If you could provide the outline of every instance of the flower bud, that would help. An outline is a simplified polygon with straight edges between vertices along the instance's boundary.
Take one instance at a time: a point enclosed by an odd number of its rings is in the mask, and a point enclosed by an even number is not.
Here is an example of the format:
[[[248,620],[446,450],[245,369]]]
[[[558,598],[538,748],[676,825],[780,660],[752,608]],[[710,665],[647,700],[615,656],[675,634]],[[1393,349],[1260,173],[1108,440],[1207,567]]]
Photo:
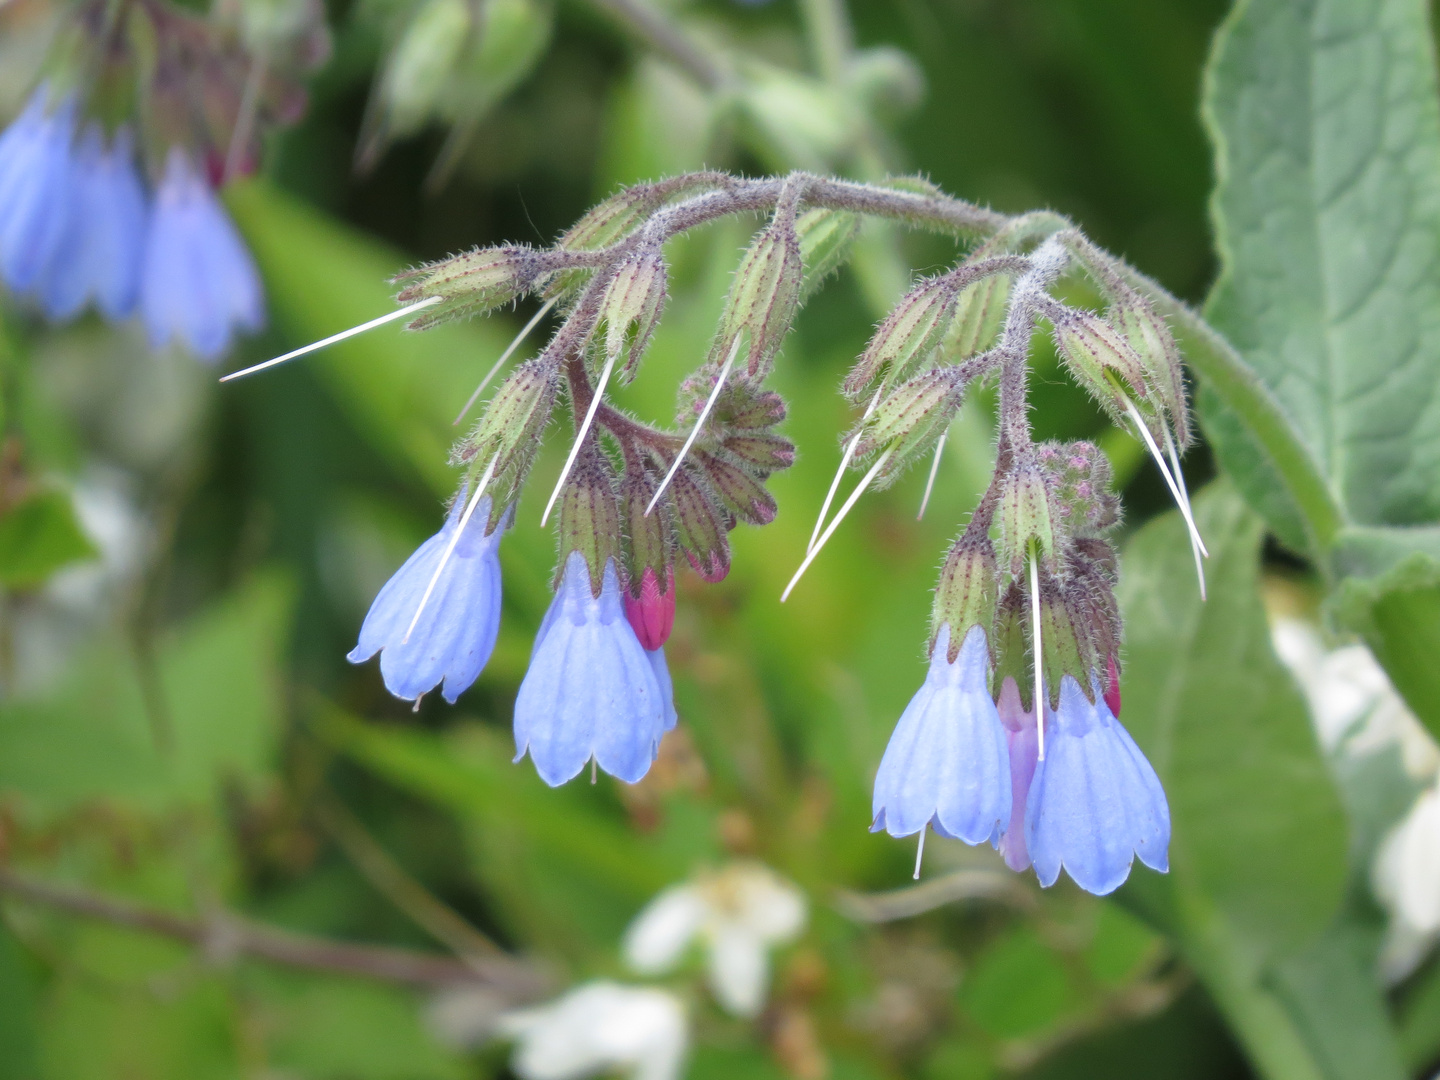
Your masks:
[[[786,405],[778,393],[762,389],[759,384],[751,380],[731,377],[727,382],[715,404],[713,414],[718,424],[731,429],[755,430],[772,427],[786,418]],[[679,417],[681,424],[694,421],[714,384],[698,375],[685,383],[685,393],[695,395],[690,415]]]
[[[1146,387],[1168,415],[1177,446],[1182,449],[1188,445],[1190,436],[1182,367],[1178,347],[1165,321],[1146,299],[1128,288],[1109,309],[1110,320],[1129,344],[1141,363]]]
[[[682,467],[674,476],[665,497],[673,508],[677,542],[697,572],[705,580],[713,583],[724,579],[730,567],[730,553],[727,535],[728,527],[714,497],[688,467]]]
[[[471,31],[471,7],[462,0],[425,0],[416,10],[399,41],[387,59],[378,92],[385,119],[384,126],[389,135],[403,135],[418,129],[440,101],[446,86],[455,69]]]
[[[639,184],[624,189],[593,207],[561,237],[556,246],[564,251],[593,251],[603,249],[621,241],[667,203],[715,186],[715,177],[710,174],[691,174],[653,183]],[[584,269],[563,270],[554,276],[545,290],[547,298],[558,298],[575,289],[591,271]]]
[[[1020,691],[1021,700],[1027,711],[1033,706],[1033,694],[1032,665],[1029,639],[1030,623],[1028,595],[1017,581],[1012,581],[1001,594],[990,639],[993,660],[992,689],[999,689],[1007,678],[1014,680]]]
[[[893,390],[877,407],[862,428],[856,450],[856,460],[863,460],[884,448],[891,448],[891,455],[876,478],[876,485],[883,486],[901,474],[915,459],[928,453],[952,421],[963,397],[963,389],[953,368],[938,368],[915,378]]]
[[[1042,629],[1042,658],[1046,691],[1051,708],[1058,707],[1062,676],[1071,675],[1086,694],[1087,699],[1093,700],[1092,677],[1096,672],[1098,661],[1093,638],[1082,606],[1067,588],[1063,588],[1054,576],[1042,569],[1039,573],[1040,593],[1040,617]]]
[[[985,277],[968,285],[958,293],[953,316],[939,346],[940,355],[945,363],[958,363],[990,348],[996,343],[1004,322],[1013,280],[1012,274],[997,273]]]
[[[439,296],[443,302],[429,306],[406,325],[411,329],[420,330],[444,322],[473,316],[518,299],[530,291],[547,267],[539,253],[522,245],[494,248],[478,248],[468,253],[428,264],[396,276],[395,281],[412,281],[398,295],[399,302],[408,304]]]
[[[724,437],[722,445],[726,451],[763,476],[789,467],[794,463],[795,451],[793,443],[781,436],[766,432],[758,432],[751,434],[728,434]]]
[[[1107,541],[1094,538],[1080,538],[1073,543],[1066,562],[1067,584],[1075,603],[1083,616],[1097,659],[1118,656],[1123,640],[1123,625],[1114,591],[1117,564],[1114,550]]]
[[[1121,510],[1119,497],[1111,491],[1111,468],[1108,457],[1094,444],[1086,440],[1063,444],[1050,442],[1037,447],[1037,458],[1041,466],[1051,477],[1051,491],[1068,535],[1098,535],[1119,524]]]
[[[668,513],[662,510],[645,515],[658,484],[655,477],[644,465],[633,463],[626,467],[621,483],[621,498],[627,526],[626,567],[627,586],[624,597],[627,617],[647,651],[661,647],[669,635],[673,623],[675,607],[673,560],[673,531]]]
[[[792,223],[777,219],[759,233],[739,264],[721,321],[721,331],[712,349],[711,363],[723,363],[737,339],[744,335],[746,368],[752,377],[767,369],[789,330],[799,306],[803,266],[799,241]]]
[[[613,560],[620,566],[621,553],[620,513],[611,465],[593,432],[587,436],[570,472],[560,503],[559,531],[560,537],[560,562],[556,580],[557,586],[570,552],[579,552],[585,560],[589,573],[592,596],[598,597],[601,593],[607,562]]]
[[[848,261],[852,245],[860,229],[861,221],[854,213],[824,208],[812,208],[800,215],[796,224],[804,269],[801,290],[801,303],[818,290],[825,279]]]
[[[624,370],[626,377],[632,377],[642,354],[659,320],[666,297],[667,271],[661,250],[657,245],[640,247],[626,255],[618,267],[602,302],[600,317],[606,328],[606,351],[609,356],[616,357],[627,347],[629,351]]]
[[[1125,404],[1126,394],[1109,373],[1113,372],[1121,378],[1135,396],[1144,399],[1148,393],[1143,363],[1122,335],[1109,323],[1092,312],[1067,309],[1054,319],[1054,335],[1059,355],[1074,379],[1100,404],[1117,424],[1123,426],[1129,419]]]
[[[997,608],[997,569],[994,548],[986,535],[971,536],[967,531],[951,548],[941,572],[935,594],[931,623],[932,648],[942,626],[950,626],[948,662],[954,662],[971,626],[980,624],[988,633],[995,619]]]
[[[553,362],[537,357],[517,367],[497,391],[471,434],[457,446],[451,458],[458,464],[479,460],[486,463],[495,458],[491,486],[493,520],[516,500],[540,447],[541,437],[553,411],[559,385],[558,369]]]
[[[857,398],[878,378],[884,376],[887,383],[902,377],[911,364],[928,356],[939,343],[948,328],[956,307],[956,290],[946,277],[927,279],[900,300],[879,326],[843,384],[844,392]]]
[[[1053,559],[1057,551],[1056,514],[1041,468],[1027,463],[1007,473],[1002,480],[998,514],[1000,529],[1000,555],[1002,567],[1015,577],[1022,576],[1032,540],[1049,559]]]
[[[695,458],[706,474],[721,505],[732,516],[753,525],[765,525],[774,520],[778,509],[775,500],[762,483],[750,472],[714,454],[696,451]]]

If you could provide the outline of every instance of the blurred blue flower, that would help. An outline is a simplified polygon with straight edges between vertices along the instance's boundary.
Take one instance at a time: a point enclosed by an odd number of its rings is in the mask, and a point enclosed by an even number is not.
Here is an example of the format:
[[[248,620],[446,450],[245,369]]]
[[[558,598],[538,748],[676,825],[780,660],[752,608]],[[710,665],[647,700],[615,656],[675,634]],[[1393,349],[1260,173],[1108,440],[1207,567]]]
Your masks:
[[[493,652],[500,620],[501,580],[498,547],[503,525],[486,534],[491,505],[489,497],[482,497],[459,538],[407,641],[406,635],[443,555],[460,525],[466,490],[461,488],[439,533],[426,540],[391,578],[375,598],[361,628],[358,644],[346,657],[353,663],[362,663],[381,652],[380,668],[387,688],[397,697],[413,701],[443,682],[442,696],[451,703],[476,680]]]
[[[147,214],[146,196],[135,162],[129,130],[120,129],[107,150],[99,124],[87,125],[75,149],[68,193],[69,206],[63,237],[38,283],[38,299],[47,316],[55,322],[74,318],[92,298],[106,318],[116,322],[129,316],[137,300]]]
[[[581,553],[572,551],[568,557],[560,587],[537,635],[530,666],[520,688],[513,713],[517,763],[528,751],[542,780],[554,787],[575,777],[592,757],[604,771],[626,782],[637,783],[649,769],[674,709],[656,676],[663,667],[663,656],[647,655],[625,615],[614,561],[606,561],[600,597],[592,596],[589,570]]]
[[[142,271],[140,301],[143,319],[152,344],[158,350],[175,337],[203,361],[216,361],[228,350],[236,330],[255,332],[264,324],[264,302],[258,272],[239,235],[206,179],[197,172],[185,150],[172,146],[151,217]]]
[[[978,625],[971,627],[953,664],[948,661],[950,630],[946,624],[937,635],[926,680],[902,714],[880,764],[874,786],[872,831],[885,830],[897,838],[921,831],[929,823],[942,835],[975,844],[995,839],[1008,818],[1010,806],[1010,769],[1005,730],[989,691],[989,659],[985,631]]]
[[[43,86],[34,93],[21,114],[0,137],[0,277],[14,292],[25,293],[36,285],[46,267],[50,265],[64,239],[70,206],[70,191],[73,175],[71,149],[77,109],[73,97],[65,99],[54,110],[47,110],[48,90]]]
[[[1108,894],[1125,882],[1136,854],[1145,865],[1160,872],[1167,872],[1170,820],[1166,796],[1151,765],[1110,710],[1097,682],[1092,705],[1072,676],[1062,678],[1058,712],[1047,711],[1045,757],[1037,764],[1027,799],[1025,836],[1028,852],[1042,887],[1055,883],[1063,866],[1080,888],[1097,895]]]

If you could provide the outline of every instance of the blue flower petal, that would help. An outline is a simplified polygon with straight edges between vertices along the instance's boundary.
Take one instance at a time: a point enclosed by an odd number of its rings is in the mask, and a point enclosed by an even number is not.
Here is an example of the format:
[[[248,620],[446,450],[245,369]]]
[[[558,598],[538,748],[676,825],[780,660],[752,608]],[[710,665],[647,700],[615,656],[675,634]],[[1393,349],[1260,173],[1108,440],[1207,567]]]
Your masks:
[[[665,712],[663,730],[667,732],[674,729],[678,722],[678,715],[674,704],[673,685],[669,672],[663,646],[654,650],[647,650],[646,655],[650,662],[660,694],[660,698]]]
[[[184,151],[172,147],[150,222],[141,277],[140,307],[151,342],[157,350],[175,338],[204,361],[215,361],[229,348],[236,330],[257,331],[264,322],[263,292],[253,260],[208,183],[198,174]]]
[[[116,322],[128,316],[137,301],[147,213],[144,191],[135,164],[128,131],[121,129],[107,151],[100,128],[92,122],[81,135],[75,150],[67,225],[63,239],[38,284],[39,301],[51,321],[65,321],[77,315],[92,298],[106,317]]]
[[[34,93],[23,112],[0,138],[0,277],[15,292],[25,293],[35,286],[58,252],[65,237],[71,209],[70,191],[74,172],[71,157],[76,108],[74,98],[68,98],[51,111],[46,110],[47,90],[43,87]]]
[[[1081,888],[1100,896],[1112,892],[1127,879],[1135,853],[1145,864],[1162,871],[1168,867],[1169,814],[1164,792],[1151,766],[1107,706],[1097,686],[1093,705],[1072,677],[1062,679],[1059,710],[1047,713],[1045,759],[1038,763],[1030,789],[1026,811],[1026,843],[1040,883],[1047,887],[1057,880],[1062,866]]]
[[[665,730],[666,712],[653,665],[624,615],[614,563],[606,565],[600,597],[592,596],[588,567],[579,552],[572,552],[515,703],[514,727],[518,762],[528,751],[542,780],[554,787],[575,777],[592,757],[607,772],[626,782],[638,782],[650,768]]]
[[[490,499],[484,496],[477,505],[427,601],[418,623],[414,618],[435,571],[455,535],[465,494],[462,488],[441,531],[423,543],[381,589],[363,622],[357,645],[346,657],[353,663],[363,663],[380,651],[382,676],[392,695],[411,701],[443,683],[442,695],[451,703],[478,678],[493,650],[498,633],[502,588],[498,549],[501,527],[485,534],[490,512]]]
[[[932,823],[938,833],[974,844],[989,841],[1009,817],[1011,786],[1009,759],[1005,732],[988,688],[988,652],[984,631],[978,625],[970,629],[954,664],[948,662],[949,626],[945,626],[937,637],[927,678],[900,718],[877,773],[873,797],[874,832],[883,829],[895,836],[911,835]]]

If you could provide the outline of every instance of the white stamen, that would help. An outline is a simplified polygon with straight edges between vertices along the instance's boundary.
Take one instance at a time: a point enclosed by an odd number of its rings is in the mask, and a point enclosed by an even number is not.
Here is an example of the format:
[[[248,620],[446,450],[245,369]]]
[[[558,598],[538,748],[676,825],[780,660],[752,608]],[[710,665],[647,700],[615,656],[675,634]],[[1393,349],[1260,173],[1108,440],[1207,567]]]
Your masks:
[[[1041,620],[1041,610],[1038,583],[1038,560],[1033,547],[1030,554],[1029,576],[1031,599],[1031,612],[1033,628],[1034,678],[1035,687],[1034,706],[1036,712],[1038,760],[1044,761],[1044,710],[1045,704],[1042,659]]]
[[[913,876],[913,880],[919,880],[920,877],[926,834],[928,830],[928,822],[920,830]]]
[[[590,783],[594,786],[597,782],[598,777],[597,768],[597,759],[592,756],[590,763],[591,764],[590,777]]]
[[[229,382],[278,365],[357,335],[441,302],[444,298],[435,296],[396,310],[346,330],[283,355],[245,369],[222,376],[220,382]]]
[[[489,383],[512,354],[548,312],[554,307],[556,300],[551,299],[542,306],[515,337],[471,395],[451,425],[459,425]]]
[[[938,443],[917,517],[917,521],[922,520],[928,504],[937,475],[946,442],[948,438],[948,428],[942,434]]]
[[[1185,501],[1187,508],[1190,506],[1189,495],[1175,445],[1168,426],[1164,430],[1167,451],[1173,472],[1173,476]],[[1203,603],[1207,598],[1206,591],[1206,583],[1202,558],[1203,548],[1197,543],[1198,535],[1192,532],[1190,540],[1198,578],[1200,595]]]
[[[548,501],[541,519],[542,528],[546,523],[561,492],[590,428],[601,401],[603,393],[614,366],[617,354],[611,354],[607,359],[589,405],[586,415],[565,463],[556,485]]]
[[[781,596],[781,603],[785,602],[802,575],[820,552],[848,513],[871,482],[893,453],[893,445],[885,451],[864,476],[820,537],[818,541],[807,553],[805,558]]]
[[[477,505],[491,480],[498,456],[491,459],[474,494],[470,499],[433,575],[430,580],[403,639],[402,644],[407,643],[417,625],[430,597],[457,545]]]
[[[845,472],[852,458],[859,441],[859,431],[856,435],[851,439],[844,450],[840,464],[824,500],[810,539],[807,545],[807,553],[813,550],[816,545],[816,541]],[[877,405],[884,387],[876,391],[861,420],[861,425],[871,415]]]
[[[1157,464],[1189,529],[1192,546],[1197,548],[1202,555],[1208,558],[1208,553],[1192,516],[1188,499],[1182,492],[1174,479],[1162,454],[1134,404],[1127,399],[1127,409],[1142,438]],[[1200,577],[1202,593],[1204,589],[1202,573]]]
[[[684,444],[645,510],[644,516],[648,517],[680,468],[714,405],[724,385],[738,352],[741,342],[741,337],[737,335],[729,354],[722,367],[717,378],[716,383]]]

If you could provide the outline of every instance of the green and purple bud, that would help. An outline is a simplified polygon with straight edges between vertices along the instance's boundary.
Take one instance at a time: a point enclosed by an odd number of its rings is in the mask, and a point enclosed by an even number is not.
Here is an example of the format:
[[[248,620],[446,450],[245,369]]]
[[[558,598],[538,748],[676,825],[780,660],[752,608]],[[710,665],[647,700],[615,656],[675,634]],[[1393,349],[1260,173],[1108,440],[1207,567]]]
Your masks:
[[[931,622],[931,648],[935,647],[941,627],[950,626],[948,662],[953,663],[972,626],[979,625],[989,634],[997,614],[998,577],[995,553],[989,538],[980,532],[974,535],[967,531],[952,547],[943,566],[935,593]]]
[[[876,453],[889,449],[890,453],[874,482],[882,487],[896,478],[913,462],[929,454],[951,423],[963,400],[964,386],[955,368],[937,368],[919,376],[896,388],[880,402],[861,427],[854,458],[861,462]]]
[[[536,287],[542,277],[556,268],[557,262],[550,254],[519,245],[478,249],[430,264],[396,275],[395,282],[408,282],[396,297],[399,302],[409,304],[439,298],[441,302],[433,303],[406,325],[413,330],[422,330],[441,323],[475,316],[519,299]]]
[[[718,365],[729,355],[737,340],[741,339],[746,368],[752,378],[767,371],[791,326],[799,307],[803,274],[803,259],[793,217],[778,215],[758,234],[740,262],[722,315],[719,334],[712,348],[711,363]]]
[[[633,377],[640,358],[660,320],[667,294],[667,271],[662,251],[658,245],[639,246],[622,259],[606,291],[600,310],[600,322],[605,326],[605,351],[610,358],[629,350],[623,371],[627,380]]]
[[[560,385],[558,366],[551,360],[541,357],[526,362],[515,369],[497,391],[474,429],[452,452],[452,462],[456,464],[478,463],[486,468],[494,458],[490,488],[492,495],[492,529],[502,512],[517,500],[540,448],[542,436],[552,414]]]
[[[927,358],[936,348],[945,334],[955,313],[957,290],[950,277],[946,275],[923,281],[902,298],[880,324],[843,384],[844,392],[853,399],[861,397],[879,379],[884,386],[902,378],[910,366]]]
[[[588,567],[592,596],[600,596],[608,562],[621,565],[621,515],[612,466],[599,444],[597,436],[592,432],[586,436],[573,465],[560,500],[559,531],[559,567],[556,581],[557,587],[572,552],[579,552]]]

